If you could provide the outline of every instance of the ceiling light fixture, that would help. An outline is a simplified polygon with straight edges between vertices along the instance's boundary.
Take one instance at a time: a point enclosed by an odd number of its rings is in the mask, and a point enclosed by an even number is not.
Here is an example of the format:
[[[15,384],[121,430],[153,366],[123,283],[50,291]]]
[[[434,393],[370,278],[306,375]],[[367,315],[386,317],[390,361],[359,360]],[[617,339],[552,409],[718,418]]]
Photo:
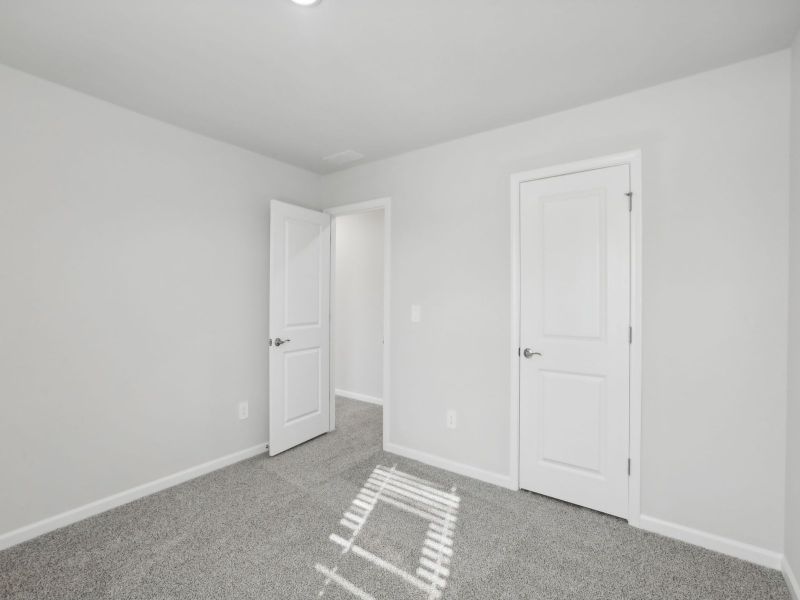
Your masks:
[[[302,6],[312,6],[319,3],[321,1],[319,0],[291,0],[294,4]]]

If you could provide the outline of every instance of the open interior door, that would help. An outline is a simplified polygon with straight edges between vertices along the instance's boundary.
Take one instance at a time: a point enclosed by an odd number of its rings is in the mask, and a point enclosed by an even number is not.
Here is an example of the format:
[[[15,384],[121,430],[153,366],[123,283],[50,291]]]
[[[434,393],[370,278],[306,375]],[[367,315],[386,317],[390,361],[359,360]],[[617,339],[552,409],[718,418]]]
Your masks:
[[[329,342],[330,338],[329,315],[330,280],[330,215],[273,200],[271,204],[270,273],[269,450],[271,456],[329,431],[330,391]]]

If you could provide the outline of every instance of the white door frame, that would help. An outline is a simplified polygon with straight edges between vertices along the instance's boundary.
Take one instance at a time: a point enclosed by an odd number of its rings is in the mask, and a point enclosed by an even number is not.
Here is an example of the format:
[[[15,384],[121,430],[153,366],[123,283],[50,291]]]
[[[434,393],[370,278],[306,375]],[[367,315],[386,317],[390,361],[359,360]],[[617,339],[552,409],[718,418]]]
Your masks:
[[[641,438],[641,406],[642,320],[642,204],[641,150],[634,150],[629,152],[547,167],[511,175],[510,195],[511,215],[511,344],[509,355],[511,365],[510,442],[511,487],[519,490],[520,436],[520,372],[519,367],[520,325],[520,186],[524,182],[621,165],[630,165],[632,200],[631,227],[631,283],[630,314],[633,336],[630,348],[629,443],[630,473],[628,491],[628,523],[638,526],[640,518]]]
[[[336,223],[339,216],[356,214],[382,210],[384,214],[384,257],[383,276],[384,280],[383,291],[383,360],[382,389],[383,431],[383,444],[385,449],[388,439],[389,426],[390,380],[390,294],[391,272],[391,198],[387,197],[374,200],[333,207],[323,211],[332,216],[331,229],[331,284],[330,309],[330,430],[335,430],[335,324],[336,320],[335,307]]]

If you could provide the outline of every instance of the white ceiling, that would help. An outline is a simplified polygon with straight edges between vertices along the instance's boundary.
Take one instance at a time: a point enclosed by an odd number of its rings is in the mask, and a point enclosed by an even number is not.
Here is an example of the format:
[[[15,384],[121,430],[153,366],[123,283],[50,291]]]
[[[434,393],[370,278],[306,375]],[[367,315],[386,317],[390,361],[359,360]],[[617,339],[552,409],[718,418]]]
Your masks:
[[[800,22],[800,2],[793,0],[325,0],[315,7],[301,8],[283,0],[0,0],[0,62],[197,132],[319,172],[327,172],[344,167],[326,163],[321,158],[348,149],[364,154],[366,161],[550,113],[787,47]]]

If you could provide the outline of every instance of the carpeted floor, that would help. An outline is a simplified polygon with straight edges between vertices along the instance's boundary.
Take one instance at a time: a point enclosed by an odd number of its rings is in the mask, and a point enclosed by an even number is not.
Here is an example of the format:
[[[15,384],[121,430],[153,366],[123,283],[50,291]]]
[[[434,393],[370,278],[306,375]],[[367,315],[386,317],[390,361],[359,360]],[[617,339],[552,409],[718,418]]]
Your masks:
[[[272,599],[310,598],[413,599],[721,599],[791,599],[780,573],[633,528],[618,519],[526,492],[513,492],[397,457],[381,451],[381,412],[376,406],[338,399],[337,430],[274,458],[257,457],[78,523],[0,553],[0,598],[4,599]]]

